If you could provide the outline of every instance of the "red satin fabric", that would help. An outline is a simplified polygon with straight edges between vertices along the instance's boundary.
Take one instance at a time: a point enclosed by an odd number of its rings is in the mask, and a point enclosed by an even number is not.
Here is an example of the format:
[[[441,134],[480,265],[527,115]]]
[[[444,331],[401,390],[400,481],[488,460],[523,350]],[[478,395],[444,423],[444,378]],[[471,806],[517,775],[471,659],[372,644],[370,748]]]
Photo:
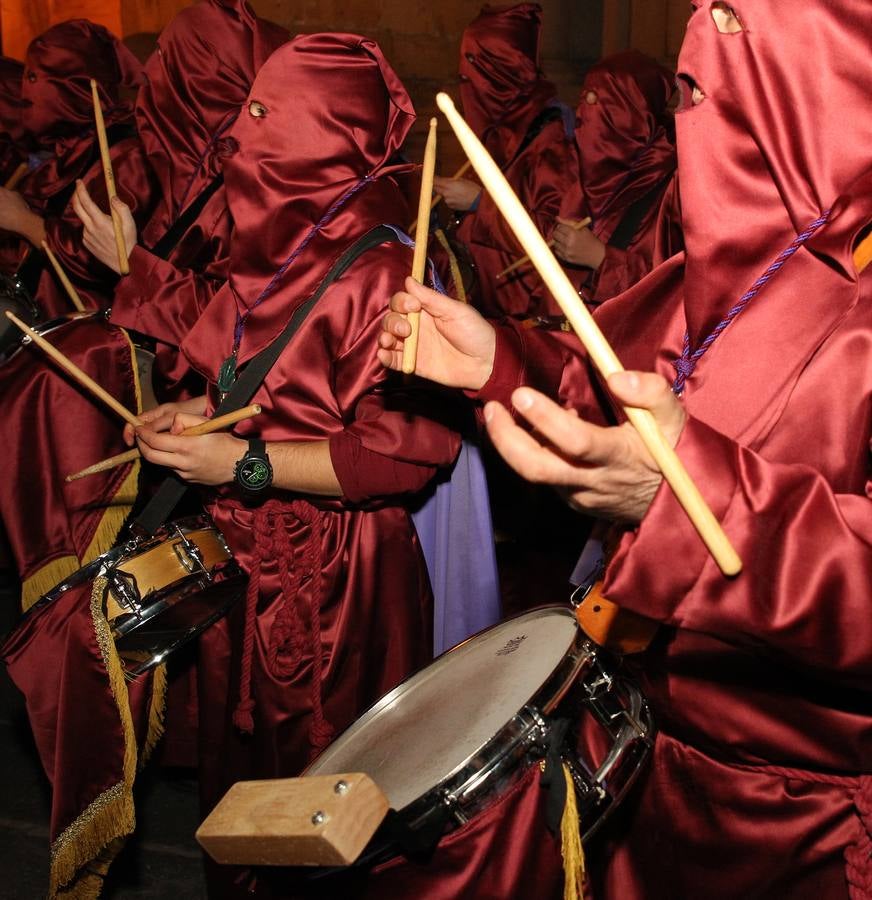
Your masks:
[[[291,870],[256,870],[257,896],[276,900],[408,900],[530,900],[559,900],[563,895],[563,872],[559,836],[555,838],[546,828],[544,812],[546,795],[539,785],[539,766],[533,765],[514,786],[509,787],[466,824],[442,839],[429,859],[414,860],[398,857],[367,872],[353,872],[307,884]]]
[[[502,169],[508,181],[542,233],[550,237],[562,204],[576,181],[577,159],[574,144],[567,136],[559,112],[556,121],[550,121],[523,151],[518,153],[529,128],[557,93],[553,84],[545,80],[539,68],[539,39],[541,27],[541,6],[525,3],[510,8],[486,6],[463,33],[459,71],[461,81],[460,92],[465,118]],[[487,192],[482,191],[477,211],[466,214],[458,229],[458,238],[468,246],[477,270],[478,286],[474,300],[485,315],[496,317],[506,315],[521,317],[555,314],[560,311],[534,270],[528,268],[499,281],[495,276],[524,253]]]
[[[692,17],[679,65],[707,94],[702,104],[679,114],[679,160],[687,252],[658,267],[641,284],[599,308],[596,318],[626,366],[659,371],[671,381],[686,325],[694,344],[812,218],[832,207],[829,223],[791,259],[719,338],[687,382],[684,399],[690,417],[676,449],[744,561],[743,574],[730,581],[721,575],[668,489],[661,488],[640,527],[626,533],[609,569],[604,593],[613,601],[664,624],[659,638],[638,662],[639,677],[662,729],[646,788],[613,835],[613,854],[594,876],[595,896],[625,898],[707,897],[872,898],[872,700],[869,689],[872,638],[867,588],[872,572],[872,530],[869,523],[872,342],[869,335],[872,280],[855,274],[851,257],[856,240],[872,219],[872,174],[865,154],[870,126],[863,112],[871,78],[867,68],[852,69],[870,50],[865,3],[806,3],[800,16],[785,16],[777,3],[761,2],[736,7],[746,29],[740,34],[718,34],[707,2]],[[566,340],[555,355],[552,337],[514,329],[500,336],[495,376],[486,394],[501,394],[522,379],[550,389],[591,417],[599,418],[582,357]]]
[[[150,673],[127,683],[127,697],[116,700],[108,686],[108,674],[96,636],[90,607],[92,586],[90,582],[63,593],[52,605],[31,615],[2,646],[3,657],[12,680],[25,696],[33,735],[41,761],[52,788],[50,839],[53,843],[102,793],[123,783],[125,745],[118,703],[128,700],[137,744],[141,747],[147,733],[151,684]],[[76,843],[75,833],[69,839]]]
[[[69,554],[82,560],[107,505],[131,470],[129,465],[66,484],[65,477],[99,460],[124,451],[120,420],[49,362],[38,348],[28,345],[0,369],[5,412],[0,423],[0,435],[15,476],[4,480],[0,488],[0,512],[20,577],[25,580],[50,561]],[[134,370],[128,341],[119,329],[97,318],[69,323],[46,337],[126,407],[136,412]]]
[[[21,99],[21,85],[24,68],[22,63],[17,60],[0,56],[0,180],[5,183],[20,163],[26,161],[26,149],[21,121],[22,104]]]
[[[580,93],[575,133],[579,156],[580,186],[587,212],[593,219],[592,230],[607,246],[605,259],[588,283],[586,293],[593,302],[601,302],[629,288],[652,268],[660,204],[676,165],[673,128],[667,106],[673,91],[673,73],[637,51],[628,51],[603,60],[588,70]],[[627,248],[609,247],[609,242],[630,207],[644,200],[648,205]],[[578,205],[578,200],[570,195],[567,209]]]
[[[221,138],[238,113],[258,69],[273,51],[289,38],[286,30],[254,15],[247,0],[203,0],[181,11],[161,33],[158,46],[144,67],[144,83],[137,96],[136,115],[137,129],[161,186],[162,206],[141,234],[144,246],[153,246],[183,210],[221,170],[221,157],[229,151]]]
[[[121,99],[119,90],[137,88],[141,79],[141,66],[129,50],[105,28],[83,19],[75,19],[52,27],[34,40],[28,48],[22,85],[22,126],[42,146],[53,151],[53,155],[22,184],[22,192],[31,207],[40,213],[49,198],[82,175],[90,160],[95,139],[94,119],[90,79],[97,80],[106,128],[132,118],[131,103]]]
[[[504,166],[513,158],[530,124],[549,100],[556,96],[556,87],[545,79],[539,67],[539,51],[542,11],[540,4],[522,3],[514,6],[484,6],[477,18],[467,26],[462,37],[459,70],[461,100],[465,118],[500,166]]]
[[[288,32],[254,15],[246,0],[204,0],[182,11],[162,32],[159,45],[145,66],[145,83],[138,95],[136,111],[138,129],[150,163],[160,186],[158,206],[141,232],[141,242],[130,255],[130,275],[119,280],[112,303],[112,321],[157,339],[156,388],[161,399],[177,399],[191,393],[202,393],[202,382],[191,370],[177,348],[228,275],[231,221],[223,186],[215,193],[164,261],[149,251],[170,228],[181,213],[221,171],[222,158],[234,149],[227,130],[242,106],[257,70],[273,50],[286,41]]]
[[[201,725],[203,740],[201,779],[207,808],[238,778],[297,774],[330,732],[336,733],[386,690],[429,658],[432,604],[425,566],[404,501],[456,456],[460,441],[454,431],[426,417],[426,399],[385,372],[371,351],[394,286],[410,271],[412,251],[397,244],[370,250],[327,290],[253,398],[263,406],[263,414],[237,427],[239,435],[258,435],[268,441],[329,441],[333,465],[345,495],[339,498],[309,498],[273,490],[266,508],[244,506],[233,486],[224,486],[210,507],[238,560],[260,586],[251,652],[254,735],[243,738],[229,721],[239,698],[245,612],[243,606],[202,638]],[[378,177],[348,200],[276,282],[276,290],[255,306],[258,296],[310,230],[351,186],[380,170],[404,138],[413,120],[412,104],[375,43],[354,35],[301,36],[274,53],[258,74],[248,98],[266,108],[265,116],[252,116],[247,104],[232,131],[240,150],[224,164],[228,202],[235,220],[230,281],[214,298],[181,347],[193,364],[214,385],[219,365],[232,351],[236,313],[250,310],[237,357],[242,364],[276,336],[294,308],[311,295],[339,254],[378,223],[396,221],[407,211],[398,187],[386,176]]]

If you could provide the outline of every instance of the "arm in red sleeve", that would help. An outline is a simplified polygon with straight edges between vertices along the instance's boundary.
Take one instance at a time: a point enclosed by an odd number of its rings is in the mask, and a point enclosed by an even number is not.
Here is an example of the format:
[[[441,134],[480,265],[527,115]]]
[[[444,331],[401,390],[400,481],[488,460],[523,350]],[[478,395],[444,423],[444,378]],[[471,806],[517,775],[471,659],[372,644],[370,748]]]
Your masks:
[[[604,260],[594,274],[589,289],[590,300],[597,305],[621,293],[643,278],[652,268],[651,252],[647,246],[640,244],[624,250],[607,245]]]
[[[166,260],[156,256],[140,245],[135,248],[130,257],[130,273],[119,280],[113,300],[112,317],[113,322],[151,336],[166,344],[178,346],[228,276],[230,236],[232,225],[223,190],[219,190],[209,201],[197,218],[186,231]]]
[[[869,592],[872,574],[872,485],[867,484],[866,494],[839,494],[810,466],[769,462],[691,417],[676,447],[693,480],[704,487],[707,501],[743,560],[744,571],[733,580],[722,576],[669,489],[662,486],[637,532],[626,535],[608,571],[604,594],[619,605],[672,626],[710,634],[749,648],[769,647],[774,653],[866,687],[872,674],[872,619]]]
[[[489,381],[477,392],[464,392],[470,397],[485,403],[495,399],[511,410],[511,394],[519,386],[530,386],[566,406],[575,408],[584,418],[600,423],[606,420],[598,402],[587,354],[575,333],[528,328],[515,320],[508,319],[499,323],[493,323],[496,331],[494,366]]]
[[[424,385],[406,384],[400,374],[386,372],[373,351],[393,286],[408,269],[406,248],[393,247],[389,252],[377,251],[371,262],[381,259],[385,265],[354,266],[335,286],[338,295],[344,282],[352,297],[345,303],[335,298],[336,307],[351,308],[351,303],[364,301],[369,318],[361,322],[334,363],[333,390],[345,428],[330,436],[330,451],[335,471],[347,501],[356,505],[382,501],[386,498],[411,494],[423,488],[439,468],[451,465],[459,452],[461,439],[456,424],[456,394]]]

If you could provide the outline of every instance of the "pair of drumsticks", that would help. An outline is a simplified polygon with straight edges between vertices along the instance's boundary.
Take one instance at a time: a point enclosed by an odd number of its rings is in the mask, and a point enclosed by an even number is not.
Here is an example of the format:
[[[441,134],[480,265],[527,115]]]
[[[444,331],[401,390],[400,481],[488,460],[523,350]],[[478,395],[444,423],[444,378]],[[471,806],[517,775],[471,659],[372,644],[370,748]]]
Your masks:
[[[592,361],[604,378],[624,369],[605,337],[570,283],[564,271],[497,165],[457,110],[448,94],[440,93],[436,97],[437,104],[448,120],[478,177],[503,216],[585,347]],[[628,419],[637,432],[718,565],[727,576],[737,574],[741,569],[741,561],[715,517],[650,411],[633,407],[623,407]],[[425,263],[419,261],[419,246],[426,244],[435,157],[435,120],[431,120],[425,156],[417,224],[413,278],[422,283]],[[415,371],[420,313],[409,313],[411,335],[404,341],[402,369],[408,374]],[[517,266],[527,261],[519,260]]]

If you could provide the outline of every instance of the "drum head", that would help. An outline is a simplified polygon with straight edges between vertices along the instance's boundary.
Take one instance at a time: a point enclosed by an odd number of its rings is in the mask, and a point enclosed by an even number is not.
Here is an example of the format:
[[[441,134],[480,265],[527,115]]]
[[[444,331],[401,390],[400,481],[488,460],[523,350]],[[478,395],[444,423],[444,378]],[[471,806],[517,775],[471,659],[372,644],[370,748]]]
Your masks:
[[[575,644],[578,634],[574,613],[563,606],[535,610],[499,624],[448,651],[383,698],[346,731],[307,769],[306,775],[366,772],[381,787],[393,808],[400,811],[462,767],[526,705],[535,698],[540,708],[559,696],[576,672],[547,689],[554,697],[538,697]]]

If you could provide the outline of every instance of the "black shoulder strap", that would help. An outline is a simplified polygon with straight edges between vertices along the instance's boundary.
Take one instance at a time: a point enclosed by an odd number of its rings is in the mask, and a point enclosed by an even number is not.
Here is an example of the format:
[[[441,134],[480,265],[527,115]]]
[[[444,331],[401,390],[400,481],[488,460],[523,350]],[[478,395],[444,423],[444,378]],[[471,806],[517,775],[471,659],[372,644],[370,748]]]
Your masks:
[[[32,298],[35,296],[41,276],[46,264],[46,256],[35,248],[31,247],[16,271],[16,275],[19,281]],[[56,217],[61,215],[71,200],[76,187],[76,179],[48,200],[44,213],[45,217]],[[137,136],[136,126],[128,122],[120,122],[107,128],[107,142],[110,147],[124,139]],[[86,165],[81,169],[84,174],[99,160],[99,143],[95,132],[91,153]]]
[[[399,242],[400,238],[391,227],[380,225],[368,232],[347,249],[328,272],[313,295],[296,309],[285,328],[277,338],[248,363],[231,389],[214,412],[213,417],[217,417],[241,408],[249,403],[282,352],[327,288],[345,272],[356,259],[366,251],[385,242]],[[167,477],[150,501],[134,521],[133,527],[151,535],[164,523],[188,489],[188,484],[173,474]]]
[[[183,211],[168,230],[154,245],[150,251],[153,255],[165,261],[184,235],[201,213],[210,199],[223,184],[223,174],[220,174],[210,182]]]
[[[665,178],[660,180],[647,192],[627,208],[607,243],[612,247],[622,250],[626,250],[632,242],[645,216],[659,199],[666,185],[672,176],[672,171]]]

